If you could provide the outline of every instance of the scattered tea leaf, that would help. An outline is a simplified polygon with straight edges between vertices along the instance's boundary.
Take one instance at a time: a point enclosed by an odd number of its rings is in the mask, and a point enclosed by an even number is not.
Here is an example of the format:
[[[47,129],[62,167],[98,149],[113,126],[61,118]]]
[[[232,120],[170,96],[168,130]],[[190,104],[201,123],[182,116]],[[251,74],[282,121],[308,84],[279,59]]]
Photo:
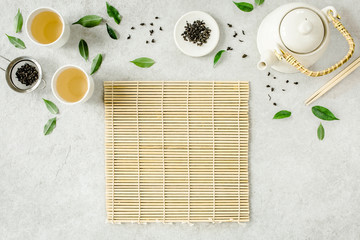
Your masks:
[[[45,136],[51,134],[49,133],[53,133],[52,132],[56,126],[56,117],[49,119],[47,123],[45,124],[44,129],[44,134]]]
[[[325,135],[325,131],[321,123],[320,124],[317,130],[317,135],[319,140],[323,140]]]
[[[336,118],[332,112],[326,108],[321,106],[315,106],[311,108],[314,115],[320,119],[328,121],[336,120],[340,120],[337,118]]]
[[[108,16],[113,18],[116,23],[119,24],[120,24],[120,23],[122,19],[122,18],[117,9],[111,5],[107,2],[106,3]]]
[[[90,73],[91,75],[95,73],[100,67],[102,63],[102,55],[100,54],[98,54],[93,60],[91,67],[91,73]]]
[[[102,22],[102,17],[95,15],[88,15],[81,18],[76,22],[72,23],[72,25],[79,24],[85,27],[90,28],[94,27],[98,25]]]
[[[16,33],[21,32],[23,24],[23,17],[20,11],[20,9],[18,9],[17,16],[16,14],[14,21],[15,19],[14,28],[15,26],[15,31]]]
[[[215,66],[221,57],[224,52],[226,52],[226,50],[222,50],[218,51],[214,58],[213,64],[214,68]]]
[[[152,65],[156,63],[155,62],[153,59],[145,57],[141,57],[143,58],[138,58],[132,61],[129,61],[135,64],[137,66],[143,68],[148,68],[152,66]]]
[[[262,5],[264,2],[264,0],[255,0],[255,3],[258,5]]]
[[[15,47],[20,49],[24,49],[26,48],[25,44],[21,39],[11,36],[10,36],[6,34],[6,35],[8,38],[11,44],[15,46]]]
[[[278,112],[274,115],[273,119],[280,119],[287,118],[291,116],[291,112],[286,110],[283,110]]]
[[[44,101],[47,108],[52,114],[58,114],[59,112],[59,110],[56,105],[52,102],[43,98],[43,102]]]
[[[115,30],[112,28],[106,23],[107,31],[109,35],[111,38],[116,40],[117,38],[118,40],[118,37]]]
[[[87,61],[89,56],[89,51],[87,43],[85,40],[81,39],[79,42],[79,51],[81,56]]]
[[[238,3],[233,1],[234,4],[241,10],[245,12],[251,12],[253,9],[254,8],[252,4],[245,2],[238,2]]]

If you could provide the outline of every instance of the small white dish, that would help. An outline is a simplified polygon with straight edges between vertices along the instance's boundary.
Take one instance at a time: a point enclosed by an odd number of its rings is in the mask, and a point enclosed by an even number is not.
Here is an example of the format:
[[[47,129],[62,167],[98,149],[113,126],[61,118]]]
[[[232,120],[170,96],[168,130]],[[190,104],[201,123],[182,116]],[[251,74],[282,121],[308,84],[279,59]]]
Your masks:
[[[220,35],[219,27],[215,19],[208,14],[204,12],[200,11],[192,11],[183,15],[177,22],[174,29],[174,39],[177,46],[184,54],[194,57],[199,57],[204,56],[208,54],[214,50],[217,45],[219,41]],[[211,30],[210,36],[206,43],[201,46],[197,46],[197,45],[189,41],[185,41],[181,35],[184,31],[184,27],[186,24],[186,22],[192,23],[197,20],[202,20],[205,22],[206,26],[210,28]]]

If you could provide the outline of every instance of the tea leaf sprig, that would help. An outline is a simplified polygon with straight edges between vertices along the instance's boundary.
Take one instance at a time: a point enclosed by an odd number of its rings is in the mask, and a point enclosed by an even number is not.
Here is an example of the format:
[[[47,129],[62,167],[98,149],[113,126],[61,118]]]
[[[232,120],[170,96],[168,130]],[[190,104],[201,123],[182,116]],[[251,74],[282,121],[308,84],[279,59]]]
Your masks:
[[[116,31],[112,28],[106,23],[107,33],[108,31],[109,36],[113,39],[117,40],[118,38]]]
[[[47,100],[43,98],[43,100],[48,110],[53,114],[57,114],[59,113],[59,109],[58,108],[52,101],[48,100]]]
[[[78,24],[80,25],[87,28],[91,28],[96,26],[100,24],[102,21],[103,20],[102,17],[95,15],[87,15],[81,18],[77,21],[71,24],[74,25]]]
[[[20,9],[18,9],[17,15],[15,17],[14,22],[15,32],[17,33],[21,32],[23,24],[23,17],[20,11]]]
[[[17,48],[21,49],[25,49],[26,48],[25,44],[21,39],[11,36],[10,36],[6,34],[6,35],[8,38],[9,42]]]
[[[340,119],[336,118],[334,114],[328,109],[324,107],[320,106],[315,106],[311,108],[314,115],[320,119],[328,121],[338,120]]]
[[[91,71],[90,75],[95,74],[93,73],[97,72],[100,67],[102,63],[102,54],[99,54],[93,59],[91,67]]]
[[[246,2],[237,2],[233,1],[233,2],[240,10],[245,12],[249,12],[253,11],[254,7],[253,4]],[[255,4],[259,6],[263,4],[265,0],[255,0]]]
[[[323,140],[325,135],[325,131],[322,124],[320,122],[320,124],[317,130],[317,135],[319,140]]]
[[[122,18],[117,9],[111,5],[107,2],[106,1],[107,12],[109,17],[113,18],[116,23],[119,24],[120,24],[120,23],[122,19]]]
[[[131,62],[137,66],[143,68],[148,68],[155,64],[155,61],[153,59],[145,57],[141,57],[143,58],[138,58],[132,61],[129,62]]]
[[[227,51],[225,50],[221,50],[217,52],[214,58],[213,65],[214,68],[215,66],[220,59],[223,53]]]
[[[283,110],[278,112],[274,115],[273,119],[282,119],[287,118],[291,116],[291,112],[286,110]]]
[[[79,42],[79,46],[78,44],[80,54],[85,60],[86,61],[88,60],[89,56],[89,51],[87,43],[84,39],[81,39]]]

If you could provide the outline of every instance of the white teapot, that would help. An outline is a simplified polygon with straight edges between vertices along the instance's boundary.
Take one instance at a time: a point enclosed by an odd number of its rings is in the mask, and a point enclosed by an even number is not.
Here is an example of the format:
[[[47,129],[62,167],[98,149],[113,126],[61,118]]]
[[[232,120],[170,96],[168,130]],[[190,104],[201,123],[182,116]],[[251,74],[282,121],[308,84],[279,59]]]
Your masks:
[[[339,20],[340,19],[334,7],[330,6],[324,8],[320,10],[306,3],[298,2],[283,5],[276,9],[265,17],[258,29],[257,42],[258,49],[261,55],[261,59],[257,66],[259,70],[264,70],[271,66],[274,69],[280,72],[291,73],[299,71],[309,76],[317,77],[325,75],[333,71],[350,59],[355,49],[355,45],[351,36]],[[314,64],[324,54],[329,42],[329,25],[330,21],[340,31],[347,41],[349,45],[349,50],[347,54],[343,59],[326,70],[313,72],[307,68]]]

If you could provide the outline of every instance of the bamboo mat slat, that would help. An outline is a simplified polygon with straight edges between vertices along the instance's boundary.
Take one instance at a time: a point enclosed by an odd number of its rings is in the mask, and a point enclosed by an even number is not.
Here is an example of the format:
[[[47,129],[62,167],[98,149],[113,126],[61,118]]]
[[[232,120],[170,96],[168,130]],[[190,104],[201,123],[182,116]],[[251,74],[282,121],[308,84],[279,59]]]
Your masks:
[[[106,197],[107,220],[112,223],[183,222],[249,222],[248,145],[249,127],[248,116],[249,82],[184,82],[106,81],[104,87],[105,121]]]

